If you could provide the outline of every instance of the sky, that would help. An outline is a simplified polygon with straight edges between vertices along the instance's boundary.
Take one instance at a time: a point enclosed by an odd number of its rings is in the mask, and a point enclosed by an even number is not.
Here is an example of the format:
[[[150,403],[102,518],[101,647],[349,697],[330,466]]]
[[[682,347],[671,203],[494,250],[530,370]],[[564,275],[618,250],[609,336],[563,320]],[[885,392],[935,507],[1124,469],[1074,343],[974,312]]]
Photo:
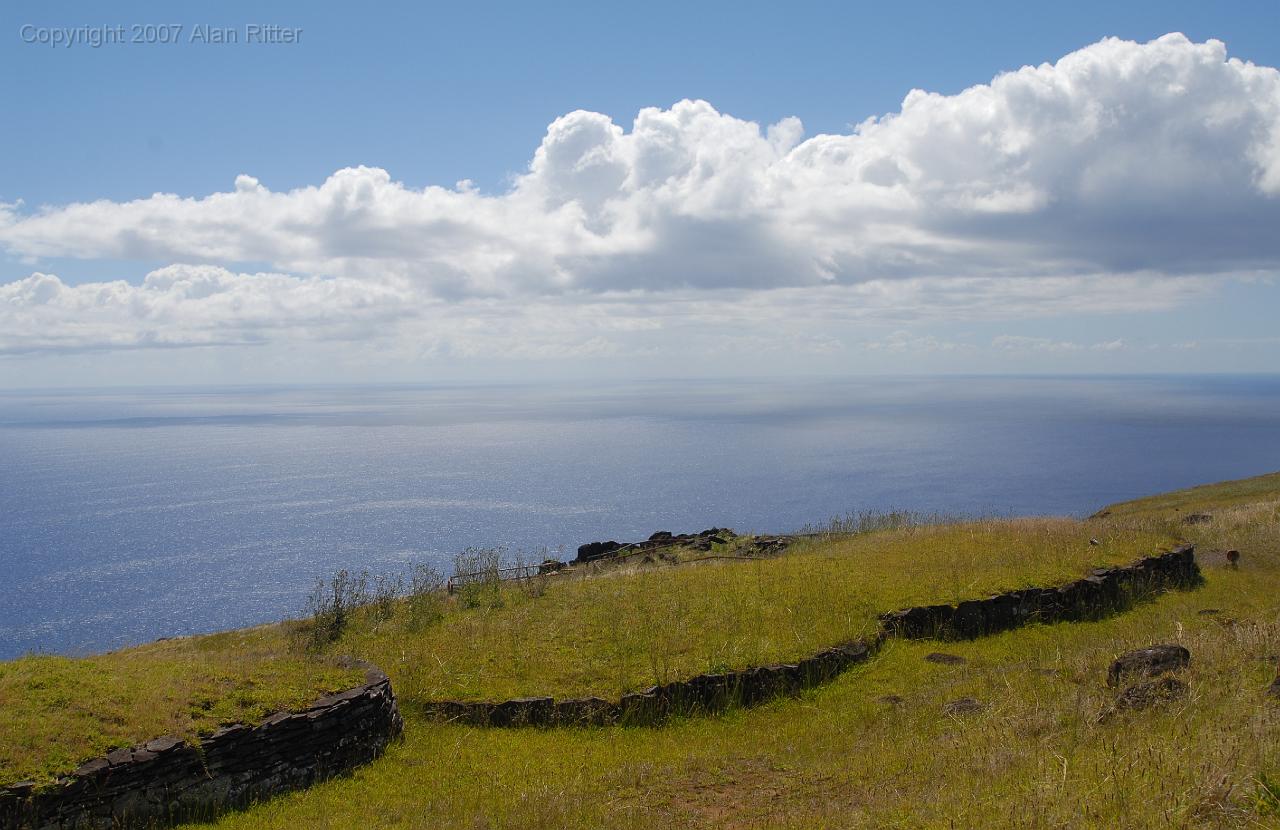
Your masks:
[[[0,12],[0,387],[221,383],[934,373],[1257,372],[1280,366],[1280,232],[1280,4],[1266,3],[697,3],[325,4],[65,2],[6,2]]]

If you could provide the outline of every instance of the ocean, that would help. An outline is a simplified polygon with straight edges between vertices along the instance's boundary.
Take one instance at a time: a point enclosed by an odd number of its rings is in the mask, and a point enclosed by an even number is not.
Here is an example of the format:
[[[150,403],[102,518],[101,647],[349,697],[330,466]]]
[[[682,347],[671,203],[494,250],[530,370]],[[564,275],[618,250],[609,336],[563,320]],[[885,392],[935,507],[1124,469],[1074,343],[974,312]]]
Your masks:
[[[80,654],[173,636],[255,624],[299,614],[315,581],[344,569],[396,574],[421,561],[449,573],[454,555],[468,547],[505,547],[530,559],[543,553],[570,559],[583,541],[644,538],[655,530],[694,531],[713,526],[780,533],[857,510],[907,509],[965,515],[1089,514],[1104,504],[1169,489],[1280,470],[1280,376],[1156,376],[1152,377],[978,377],[618,383],[488,386],[365,386],[0,392],[0,659],[32,652]]]

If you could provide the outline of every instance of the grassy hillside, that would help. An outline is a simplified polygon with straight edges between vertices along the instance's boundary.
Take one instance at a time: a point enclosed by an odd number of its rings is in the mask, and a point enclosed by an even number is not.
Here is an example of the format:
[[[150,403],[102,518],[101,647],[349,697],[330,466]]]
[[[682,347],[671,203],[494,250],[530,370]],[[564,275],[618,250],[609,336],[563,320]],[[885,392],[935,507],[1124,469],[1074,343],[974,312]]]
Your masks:
[[[1244,553],[1238,570],[1212,555],[1202,557],[1207,583],[1196,591],[1174,592],[1106,621],[1033,627],[964,644],[892,643],[872,662],[805,696],[712,718],[685,720],[662,729],[494,730],[427,724],[410,717],[407,737],[386,758],[352,776],[224,818],[220,828],[361,827],[653,828],[972,827],[1280,827],[1280,707],[1263,696],[1280,656],[1280,488],[1255,492],[1256,501],[1221,507],[1235,486],[1201,492],[1216,511],[1212,523],[1187,526],[1153,506],[1135,529],[1125,517],[1079,523],[1082,534],[1179,532],[1209,551],[1231,547]],[[1107,663],[1123,650],[1162,641],[1179,641],[1191,650],[1190,697],[1168,708],[1126,714],[1098,723],[1115,692],[1104,685]],[[987,705],[980,714],[943,715],[942,704],[967,695]],[[927,662],[924,655],[939,650],[968,658],[961,666]],[[1029,568],[1048,554],[1034,544],[1025,546]]]
[[[331,655],[354,654],[377,662],[390,673],[407,720],[406,738],[384,758],[351,776],[226,817],[221,827],[546,827],[1280,827],[1280,707],[1263,696],[1280,659],[1280,475],[1265,484],[1237,482],[1118,505],[1104,519],[988,521],[817,539],[778,559],[644,566],[468,593],[424,607],[405,602],[359,615],[319,654],[300,652],[297,626],[285,625],[152,646],[92,659],[119,678],[130,658],[143,667],[170,647],[186,662],[175,683],[223,672],[224,693],[207,695],[209,713],[237,699],[235,681],[259,656],[255,691],[311,688],[339,679],[322,673]],[[494,698],[526,693],[606,695],[713,668],[784,660],[866,632],[876,613],[911,603],[952,601],[1000,590],[1072,579],[1092,565],[1131,560],[1184,539],[1198,543],[1207,583],[1198,590],[1174,592],[1102,622],[1037,626],[967,643],[891,643],[873,661],[802,697],[715,717],[681,720],[662,728],[508,730],[432,724],[415,717],[414,701],[450,697]],[[75,698],[76,719],[60,716],[65,703],[27,709],[18,725],[0,718],[0,748],[20,738],[27,750],[9,753],[7,780],[35,753],[45,768],[76,750],[75,736],[105,714],[124,744],[165,730],[160,722],[192,707],[155,698],[144,715],[125,704],[95,710],[94,694]],[[1107,663],[1127,648],[1176,640],[1191,649],[1190,696],[1169,708],[1098,718],[1116,693],[1104,685]],[[31,659],[0,665],[0,708],[45,684],[60,688],[62,702],[76,697],[58,673]],[[942,705],[963,696],[982,701],[981,712],[946,716]],[[936,650],[967,660],[950,666],[923,659]],[[1187,511],[1212,512],[1212,520],[1191,526],[1180,521]],[[1241,550],[1239,569],[1228,568],[1218,550]]]
[[[1162,516],[1168,518],[1177,518],[1181,515],[1247,505],[1264,506],[1269,504],[1280,507],[1280,472],[1255,477],[1200,486],[1161,494],[1145,498],[1110,505],[1097,512],[1108,517],[1139,516]]]
[[[215,730],[221,723],[256,722],[273,712],[305,706],[325,692],[344,689],[363,681],[363,672],[338,668],[330,663],[289,652],[271,627],[224,633],[206,637],[174,639],[87,658],[34,655],[0,664],[0,782],[7,784],[22,780],[49,781],[53,775],[70,771],[87,758],[165,734],[188,738]]]
[[[358,611],[338,639],[319,650],[305,647],[305,630],[295,623],[157,643],[91,658],[33,657],[0,665],[0,782],[48,778],[108,749],[165,734],[189,737],[231,721],[256,721],[275,709],[296,707],[356,679],[333,668],[337,657],[355,654],[387,670],[402,703],[444,699],[499,699],[534,694],[608,696],[707,671],[789,660],[873,632],[877,613],[911,604],[957,600],[1001,590],[1074,578],[1091,566],[1128,561],[1173,543],[1160,529],[1126,527],[1088,529],[1065,519],[978,522],[813,540],[775,559],[656,564],[470,590],[448,599],[417,598]]]
[[[873,633],[878,613],[913,604],[952,602],[1002,590],[1074,579],[1092,566],[1129,561],[1175,543],[1171,536],[1159,528],[1116,526],[1089,529],[1065,519],[978,522],[813,540],[778,558],[750,561],[713,560],[674,567],[662,564],[593,576],[549,580],[543,585],[511,586],[449,605],[439,621],[423,627],[404,605],[392,616],[375,624],[356,624],[326,651],[335,654],[359,654],[389,672],[401,700],[498,699],[527,695],[618,697],[620,693],[704,672],[797,659],[825,647]]]

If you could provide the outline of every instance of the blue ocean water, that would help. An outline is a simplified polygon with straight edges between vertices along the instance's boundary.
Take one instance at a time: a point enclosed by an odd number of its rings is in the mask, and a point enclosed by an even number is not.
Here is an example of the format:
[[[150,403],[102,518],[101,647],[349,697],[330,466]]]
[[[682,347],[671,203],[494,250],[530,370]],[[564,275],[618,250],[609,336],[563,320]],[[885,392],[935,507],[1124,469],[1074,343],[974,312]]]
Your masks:
[[[568,557],[581,542],[723,526],[781,532],[852,510],[901,508],[971,514],[1087,514],[1105,503],[1173,488],[1280,470],[1280,377],[1000,378],[978,377],[736,382],[673,382],[565,386],[260,388],[0,393],[0,659],[32,650],[77,654],[170,636],[259,623],[298,613],[315,579],[345,568],[394,573],[412,562],[431,562],[448,572],[452,555],[468,546],[562,549]]]

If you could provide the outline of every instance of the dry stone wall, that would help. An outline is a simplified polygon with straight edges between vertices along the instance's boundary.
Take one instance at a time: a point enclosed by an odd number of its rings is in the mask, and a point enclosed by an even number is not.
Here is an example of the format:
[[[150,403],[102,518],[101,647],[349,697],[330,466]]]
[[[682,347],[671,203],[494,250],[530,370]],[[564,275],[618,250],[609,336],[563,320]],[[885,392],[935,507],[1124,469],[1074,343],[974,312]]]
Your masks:
[[[403,724],[388,677],[376,668],[367,667],[365,684],[318,700],[306,710],[274,714],[256,727],[241,724],[225,727],[195,744],[166,736],[89,761],[51,787],[37,789],[28,782],[0,790],[0,829],[13,830],[20,828],[105,828],[147,827],[212,816],[227,809],[290,790],[298,789],[372,761],[402,732]]]
[[[1095,569],[1086,577],[1057,587],[1030,588],[957,604],[914,607],[882,615],[880,619],[889,635],[907,638],[969,639],[1011,629],[1033,622],[1071,621],[1095,618],[1121,610],[1142,597],[1173,587],[1192,587],[1200,582],[1201,575],[1195,560],[1193,545],[1184,545],[1162,555],[1147,557],[1129,565]]]
[[[614,701],[594,697],[562,700],[547,696],[518,698],[499,702],[440,701],[423,704],[422,713],[431,720],[497,727],[540,726],[656,725],[675,715],[707,714],[736,706],[748,706],[816,686],[871,657],[887,637],[957,639],[983,636],[1029,624],[1097,618],[1122,609],[1145,596],[1171,588],[1195,586],[1202,579],[1190,544],[1164,554],[1145,558],[1129,565],[1096,569],[1084,578],[1057,587],[1024,589],[952,605],[910,607],[880,616],[881,630],[873,638],[830,648],[793,664],[778,664],[722,673],[705,674],[628,694]]]

